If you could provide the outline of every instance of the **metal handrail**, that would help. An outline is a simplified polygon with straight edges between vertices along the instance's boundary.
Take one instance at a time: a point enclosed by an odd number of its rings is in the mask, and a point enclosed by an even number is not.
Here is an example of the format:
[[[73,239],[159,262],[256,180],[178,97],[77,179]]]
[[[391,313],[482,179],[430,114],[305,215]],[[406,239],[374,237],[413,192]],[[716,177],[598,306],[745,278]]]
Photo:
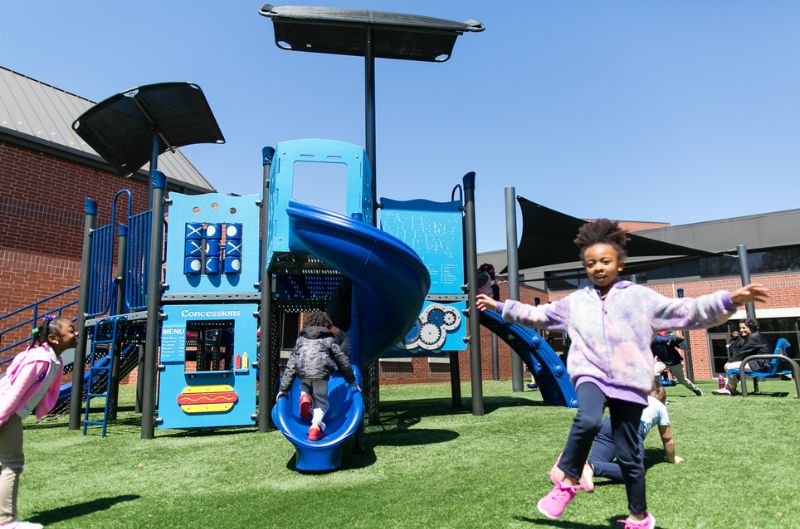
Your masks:
[[[69,293],[79,288],[78,284],[55,294],[53,294],[8,313],[0,317],[0,321],[25,311],[33,309],[33,316],[29,318],[0,331],[0,343],[5,334],[26,325],[31,324],[31,329],[35,328],[39,319],[47,315],[53,314],[57,317],[61,316],[63,310],[77,304],[77,299],[41,313],[39,312],[41,304]],[[0,354],[8,350],[28,342],[32,340],[32,335],[7,346],[0,348]],[[14,357],[0,361],[1,366],[11,361]]]
[[[746,367],[750,360],[761,359],[779,359],[790,364],[792,371],[797,393],[797,398],[800,398],[800,365],[794,360],[784,355],[768,354],[758,354],[749,356],[743,359],[741,363],[740,375],[742,394],[743,398],[747,396],[746,377]],[[751,378],[755,378],[751,374]]]

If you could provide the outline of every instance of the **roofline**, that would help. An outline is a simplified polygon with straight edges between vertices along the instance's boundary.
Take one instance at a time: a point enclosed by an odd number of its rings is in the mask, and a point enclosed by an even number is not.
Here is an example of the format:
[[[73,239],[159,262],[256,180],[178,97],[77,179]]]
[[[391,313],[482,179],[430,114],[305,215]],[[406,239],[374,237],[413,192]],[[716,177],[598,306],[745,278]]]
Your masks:
[[[739,221],[762,217],[766,217],[783,214],[800,212],[800,208],[793,208],[784,210],[772,211],[747,215],[702,221],[691,223],[675,225],[671,225],[660,228],[654,228],[646,230],[637,231],[636,234],[644,234],[648,232],[651,232],[702,225],[707,224],[714,224]]]
[[[129,177],[121,174],[101,157],[78,149],[74,149],[60,144],[22,133],[0,126],[0,141],[7,141],[13,144],[36,150],[41,150],[57,157],[107,171],[123,177],[141,179],[147,182],[149,178],[149,171],[140,169]],[[183,182],[167,176],[167,180],[173,187],[201,193],[218,192],[209,182],[210,189]],[[186,162],[191,163],[186,157],[181,154]]]
[[[95,104],[97,103],[85,97],[71,92],[62,88],[55,86],[19,72],[10,68],[0,65],[0,68],[35,82],[46,86],[53,89],[78,98],[90,103]]]

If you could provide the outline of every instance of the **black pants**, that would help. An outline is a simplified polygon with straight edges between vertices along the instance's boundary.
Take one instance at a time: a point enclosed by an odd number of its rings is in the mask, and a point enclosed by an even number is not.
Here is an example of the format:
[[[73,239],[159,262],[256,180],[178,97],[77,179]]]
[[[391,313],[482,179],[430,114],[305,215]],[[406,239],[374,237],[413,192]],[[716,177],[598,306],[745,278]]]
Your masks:
[[[609,406],[614,450],[621,468],[627,494],[629,512],[639,515],[646,513],[645,476],[642,451],[639,444],[638,429],[644,405],[613,399],[608,399],[597,386],[591,383],[583,383],[577,388],[578,412],[574,419],[561,459],[558,466],[567,475],[576,479],[580,476],[583,466],[586,461],[594,439],[602,424],[604,407]]]

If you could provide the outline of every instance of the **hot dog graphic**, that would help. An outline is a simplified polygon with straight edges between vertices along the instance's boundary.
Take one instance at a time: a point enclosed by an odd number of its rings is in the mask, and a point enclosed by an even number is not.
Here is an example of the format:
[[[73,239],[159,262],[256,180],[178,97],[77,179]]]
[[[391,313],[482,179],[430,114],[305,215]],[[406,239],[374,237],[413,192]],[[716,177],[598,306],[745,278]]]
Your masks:
[[[203,386],[189,386],[183,389],[181,393],[177,396],[177,401],[183,411],[190,414],[197,413],[222,413],[230,410],[238,400],[238,396],[231,385],[205,385]]]

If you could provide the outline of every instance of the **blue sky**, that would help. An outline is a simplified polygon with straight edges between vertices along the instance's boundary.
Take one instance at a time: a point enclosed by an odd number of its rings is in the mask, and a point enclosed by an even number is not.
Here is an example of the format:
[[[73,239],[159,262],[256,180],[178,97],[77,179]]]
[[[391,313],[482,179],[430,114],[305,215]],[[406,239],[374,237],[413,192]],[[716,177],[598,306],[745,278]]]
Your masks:
[[[525,1],[419,0],[407,1],[293,0],[285,5],[321,5],[403,12],[458,20],[479,19],[487,31],[460,36],[451,59],[443,64],[385,60],[377,62],[378,195],[398,199],[424,198],[445,201],[466,171],[477,171],[478,250],[504,249],[504,187],[513,185],[523,197],[575,216],[686,223],[800,207],[797,181],[800,161],[800,3],[791,1]],[[261,146],[298,138],[330,138],[364,145],[363,59],[282,51],[275,46],[271,20],[258,16],[259,2],[191,0],[119,2],[98,1],[65,2],[12,0],[3,4],[0,65],[96,101],[135,86],[165,81],[190,81],[202,86],[228,143],[224,145],[199,145],[181,149],[220,192],[254,193],[259,191]],[[324,206],[333,194],[328,184],[314,185],[304,198]]]

